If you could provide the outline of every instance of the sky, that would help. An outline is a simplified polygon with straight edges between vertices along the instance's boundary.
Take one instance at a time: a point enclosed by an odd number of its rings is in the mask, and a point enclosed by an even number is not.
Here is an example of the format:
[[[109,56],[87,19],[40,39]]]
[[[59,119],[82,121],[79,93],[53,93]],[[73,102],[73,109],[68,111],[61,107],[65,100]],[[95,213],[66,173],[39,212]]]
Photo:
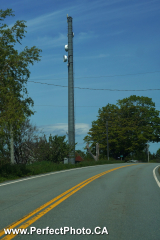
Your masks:
[[[63,55],[67,55],[63,46],[68,43],[67,32],[67,14],[73,18],[73,30],[74,34],[73,43],[73,49],[74,53],[73,57],[75,96],[75,141],[77,142],[76,149],[84,150],[85,144],[83,140],[92,125],[92,121],[97,120],[98,110],[108,104],[116,104],[118,100],[134,95],[152,98],[157,110],[160,110],[160,90],[147,90],[148,89],[160,89],[160,33],[159,29],[160,17],[160,0],[154,0],[70,0],[66,1],[58,0],[13,0],[4,0],[0,7],[4,10],[10,8],[14,11],[15,17],[8,17],[5,21],[10,27],[18,20],[26,20],[27,29],[26,37],[22,41],[22,45],[16,45],[17,51],[23,51],[25,46],[31,47],[34,46],[42,50],[41,57],[41,61],[29,67],[31,74],[28,80],[27,87],[29,95],[34,101],[34,109],[35,113],[31,118],[31,123],[37,126],[39,130],[43,130],[46,136],[59,134],[59,136],[66,135],[67,141],[68,121],[68,70],[67,63],[63,61]],[[160,143],[150,143],[150,152],[155,153],[160,146]],[[104,89],[110,89],[115,91],[105,90],[99,90],[79,89],[75,87],[85,88]],[[137,91],[139,90],[146,90],[148,91]],[[60,85],[66,87],[55,86]]]

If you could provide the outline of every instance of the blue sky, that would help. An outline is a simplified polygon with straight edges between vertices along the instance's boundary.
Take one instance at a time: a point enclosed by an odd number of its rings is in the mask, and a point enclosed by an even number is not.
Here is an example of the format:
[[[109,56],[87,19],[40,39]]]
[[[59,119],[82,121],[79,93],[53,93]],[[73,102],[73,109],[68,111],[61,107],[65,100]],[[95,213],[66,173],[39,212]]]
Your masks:
[[[17,50],[22,51],[25,46],[32,47],[34,45],[42,50],[41,57],[41,61],[30,67],[31,75],[29,81],[68,86],[68,72],[67,63],[63,63],[63,57],[66,53],[63,46],[68,43],[67,34],[67,14],[73,18],[73,28],[74,36],[73,40],[74,52],[74,71],[75,87],[126,90],[136,90],[155,89],[160,88],[160,33],[159,29],[160,17],[160,4],[159,0],[91,0],[72,1],[50,0],[22,0],[4,0],[1,8],[4,10],[11,7],[16,17],[10,17],[6,19],[6,23],[10,26],[17,20],[25,20],[27,27],[26,37],[22,40],[22,45],[17,45]],[[31,118],[31,123],[36,124],[39,129],[43,129],[47,136],[50,134],[66,135],[68,128],[68,88],[30,82],[28,82],[27,87],[30,96],[34,101],[34,110],[37,112]],[[85,146],[83,140],[91,126],[92,121],[97,119],[98,109],[108,104],[116,104],[118,99],[122,99],[134,94],[134,95],[151,97],[158,110],[160,110],[160,91],[126,91],[88,90],[75,88],[75,123],[77,148],[82,150]],[[151,153],[155,152],[160,147],[159,143],[150,144],[150,149]]]

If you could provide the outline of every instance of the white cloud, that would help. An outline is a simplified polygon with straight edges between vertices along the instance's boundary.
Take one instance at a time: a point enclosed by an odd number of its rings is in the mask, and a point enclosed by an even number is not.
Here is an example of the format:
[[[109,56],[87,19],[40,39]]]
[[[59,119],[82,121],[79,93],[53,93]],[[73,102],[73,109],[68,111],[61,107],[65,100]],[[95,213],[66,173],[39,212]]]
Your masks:
[[[90,128],[89,124],[81,123],[76,123],[75,126],[75,131],[76,135],[83,135],[87,134]]]
[[[58,36],[53,37],[49,36],[38,37],[36,40],[36,46],[43,49],[62,47],[66,44],[68,40],[67,38],[67,34],[64,34],[60,33],[56,35]],[[98,37],[94,32],[80,32],[79,34],[75,36],[76,40],[75,38],[74,44],[79,44],[79,42]]]
[[[139,3],[134,2],[130,4],[125,4],[126,0],[115,0],[109,1],[99,0],[97,1],[92,1],[92,4],[81,1],[81,3],[77,4],[67,7],[62,8],[62,6],[60,10],[50,12],[28,20],[26,24],[28,28],[27,29],[28,33],[42,29],[46,30],[47,29],[57,29],[62,27],[66,21],[66,13],[70,13],[74,20],[75,24],[82,22],[82,19],[87,23],[88,20],[96,23],[100,21],[105,17],[108,21],[109,26],[113,20],[117,20],[126,18],[131,17],[137,15],[147,14],[155,11],[160,9],[159,5],[157,0],[152,0],[152,5],[150,1],[137,2]],[[81,38],[87,37],[82,33],[81,33]],[[99,16],[99,9],[101,12],[101,16]],[[8,27],[10,27],[14,24],[12,24]],[[90,11],[87,10],[90,9]],[[122,4],[119,3],[124,3]]]
[[[39,47],[43,47],[43,49],[46,48],[53,48],[61,46],[62,47],[66,41],[67,39],[66,34],[59,33],[59,35],[55,37],[43,36],[45,37],[38,37],[36,41],[36,45]]]
[[[160,9],[160,7],[157,0],[153,0],[151,5],[151,1],[141,1],[137,3],[133,1],[129,5],[127,0],[117,0],[107,1],[101,0],[103,1],[97,0],[99,1],[93,1],[92,5],[88,6],[90,9],[90,11],[86,10],[86,5],[81,6],[80,11],[81,12],[78,16],[82,14],[83,11],[83,20],[88,21],[92,21],[92,25],[95,18],[96,23],[100,21],[105,17],[105,21],[106,19],[108,21],[107,25],[110,25],[113,20],[118,20],[120,24],[120,20],[125,20],[126,22],[126,18],[129,18],[134,17],[138,15],[143,16],[141,15],[146,15],[154,12]],[[101,15],[99,15],[99,10],[101,11]],[[77,19],[80,20],[80,17]],[[93,18],[94,15],[94,20]]]
[[[48,29],[52,31],[54,30],[52,29],[57,29],[64,25],[64,21],[67,25],[67,17],[66,13],[73,12],[75,12],[77,8],[78,11],[78,6],[71,6],[73,7],[62,8],[59,10],[55,11],[42,15],[41,15],[38,17],[33,18],[27,21],[27,22],[26,26],[27,24],[28,30],[26,31],[30,32],[35,31],[41,29]]]
[[[57,28],[58,22],[60,25],[61,21],[59,21],[59,17],[60,19],[63,14],[64,16],[65,9],[63,9],[61,10],[52,12],[44,15],[39,15],[41,16],[28,20],[27,23],[28,31],[31,32],[29,31],[34,31],[38,29],[46,27],[50,27],[51,24],[52,26],[52,31],[54,26]],[[53,24],[53,22],[56,22],[56,24]]]
[[[68,132],[68,124],[66,123],[56,123],[58,124],[47,125],[43,125],[39,127],[38,126],[39,131],[41,131],[47,134],[48,135],[66,135],[66,132]],[[88,132],[90,128],[89,124],[83,123],[76,123],[75,126],[75,134],[78,135],[78,136],[87,134],[87,132]]]
[[[87,39],[96,38],[97,37],[96,33],[95,35],[93,31],[88,31],[90,32],[80,32],[76,37],[75,35],[76,39],[76,43],[78,41],[86,40]]]

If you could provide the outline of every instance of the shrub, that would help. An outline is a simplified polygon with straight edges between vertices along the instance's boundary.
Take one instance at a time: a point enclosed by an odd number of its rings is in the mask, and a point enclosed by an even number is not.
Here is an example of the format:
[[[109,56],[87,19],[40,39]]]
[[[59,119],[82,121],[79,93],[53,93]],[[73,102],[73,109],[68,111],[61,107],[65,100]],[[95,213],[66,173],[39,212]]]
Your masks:
[[[3,177],[7,177],[11,176],[22,177],[26,175],[30,172],[29,169],[27,169],[26,165],[22,164],[15,164],[13,165],[9,163],[7,164],[6,164],[0,167],[0,175]]]

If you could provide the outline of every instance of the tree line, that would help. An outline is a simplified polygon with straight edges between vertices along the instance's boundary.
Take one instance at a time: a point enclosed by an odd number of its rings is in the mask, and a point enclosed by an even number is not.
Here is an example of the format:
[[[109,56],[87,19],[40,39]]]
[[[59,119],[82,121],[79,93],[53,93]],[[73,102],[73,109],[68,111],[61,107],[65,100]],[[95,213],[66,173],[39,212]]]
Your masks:
[[[65,140],[66,136],[57,136],[59,135],[52,136],[50,133],[49,139],[47,139],[45,134],[39,131],[37,127],[31,124],[29,119],[26,119],[22,124],[21,122],[21,127],[18,129],[14,135],[14,159],[16,164],[28,164],[32,163],[36,161],[50,161],[54,163],[61,163],[66,156],[67,158],[71,149],[71,148],[68,143],[69,142]],[[0,147],[0,161],[1,165],[5,164],[10,162],[10,133],[6,127],[4,130],[5,134],[2,139],[2,137],[1,136]]]
[[[84,139],[84,141],[90,143],[93,152],[95,153],[95,147],[96,143],[99,143],[100,151],[100,156],[107,156],[107,151],[106,128],[106,124],[108,121],[108,133],[109,151],[109,155],[117,159],[122,154],[124,158],[139,154],[137,153],[141,154],[147,150],[147,144],[151,142],[160,142],[160,119],[159,115],[160,111],[156,110],[155,105],[151,98],[146,97],[142,96],[131,95],[130,97],[122,99],[117,101],[117,104],[108,104],[100,109],[99,108],[97,119],[92,122],[92,126],[87,135]]]

